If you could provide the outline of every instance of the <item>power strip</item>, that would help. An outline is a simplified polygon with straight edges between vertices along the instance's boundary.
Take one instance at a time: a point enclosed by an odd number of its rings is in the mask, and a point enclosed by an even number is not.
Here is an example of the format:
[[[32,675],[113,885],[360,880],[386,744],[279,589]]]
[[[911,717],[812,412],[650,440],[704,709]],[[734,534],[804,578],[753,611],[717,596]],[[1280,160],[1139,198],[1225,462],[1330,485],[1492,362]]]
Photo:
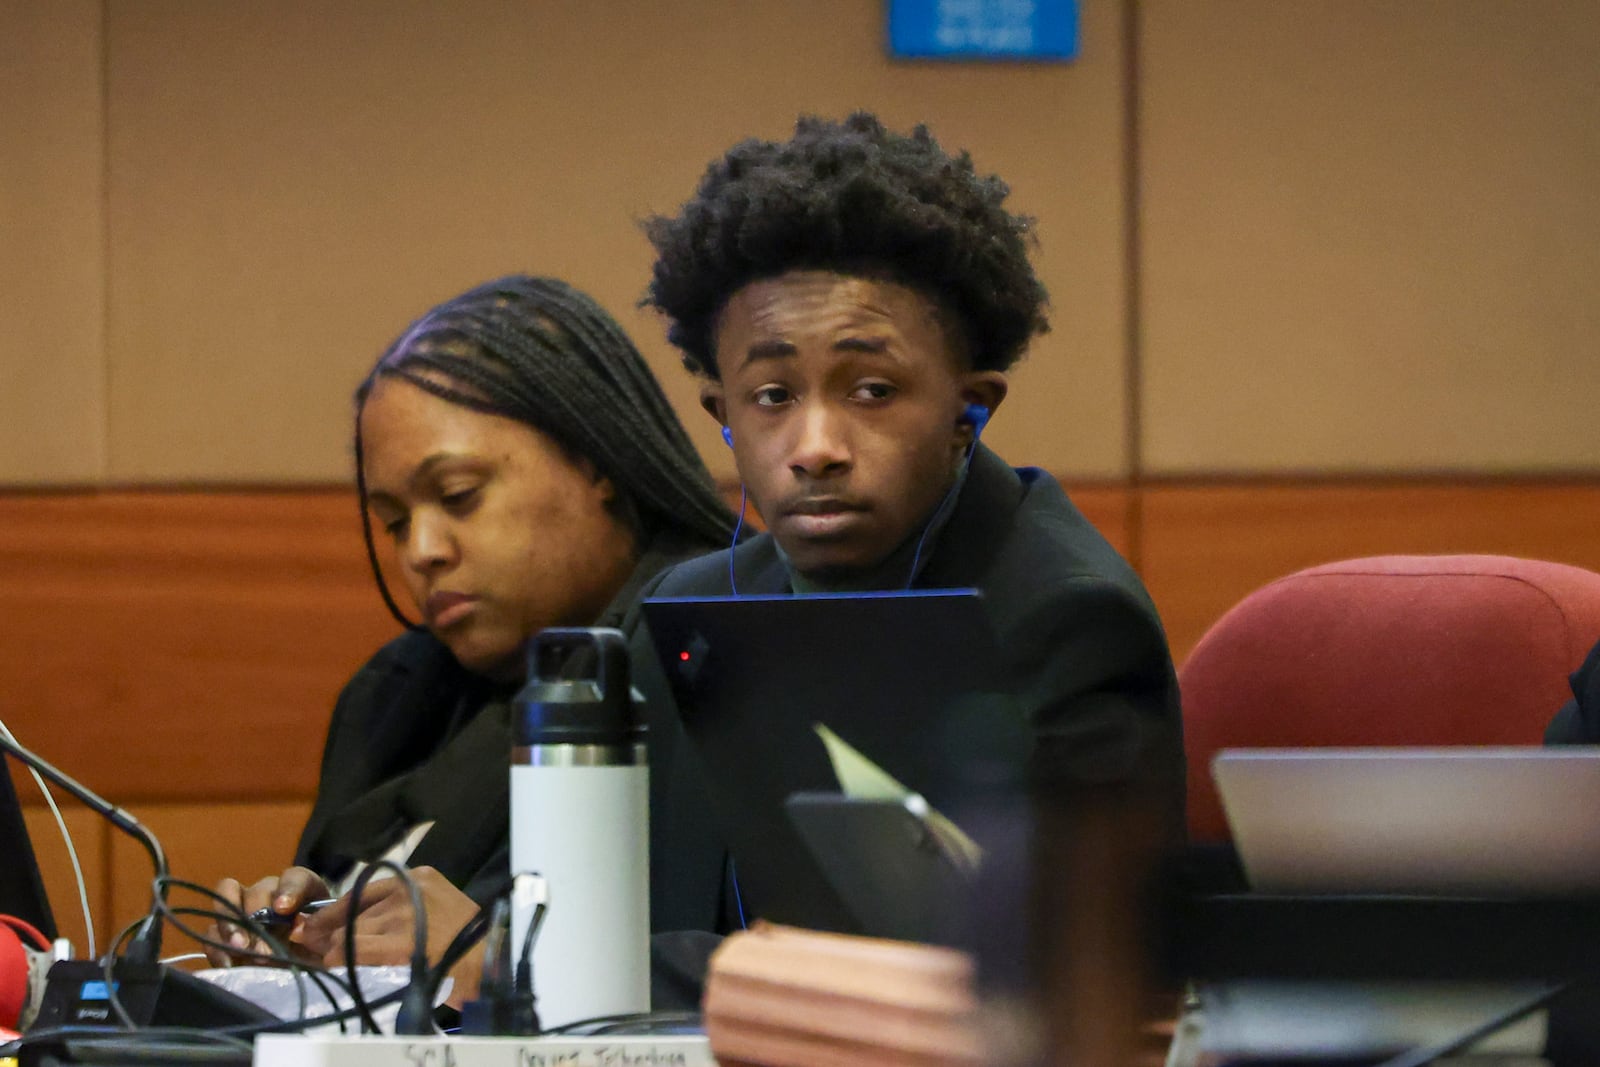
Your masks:
[[[621,1036],[613,1037],[414,1037],[263,1034],[256,1038],[253,1067],[718,1067],[704,1035]]]

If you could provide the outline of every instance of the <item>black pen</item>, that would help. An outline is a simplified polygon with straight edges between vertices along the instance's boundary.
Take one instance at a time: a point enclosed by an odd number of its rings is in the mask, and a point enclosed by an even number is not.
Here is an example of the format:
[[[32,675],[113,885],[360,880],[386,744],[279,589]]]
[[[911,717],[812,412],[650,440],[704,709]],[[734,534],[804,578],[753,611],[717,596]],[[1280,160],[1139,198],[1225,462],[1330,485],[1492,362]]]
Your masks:
[[[254,923],[270,926],[281,926],[290,924],[299,916],[309,916],[336,902],[336,897],[310,901],[295,912],[286,914],[275,911],[270,906],[259,909],[251,914],[250,918]]]

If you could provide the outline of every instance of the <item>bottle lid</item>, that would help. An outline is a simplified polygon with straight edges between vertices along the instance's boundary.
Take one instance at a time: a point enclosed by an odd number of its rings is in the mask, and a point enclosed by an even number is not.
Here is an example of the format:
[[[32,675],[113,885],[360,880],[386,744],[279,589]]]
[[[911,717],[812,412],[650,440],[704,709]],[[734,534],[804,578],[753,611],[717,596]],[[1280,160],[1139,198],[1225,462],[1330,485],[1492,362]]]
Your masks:
[[[618,629],[597,628],[547,628],[534,637],[529,649],[528,680],[515,699],[513,720],[515,746],[566,745],[627,745],[641,740],[644,729],[629,682],[629,662],[626,638]]]

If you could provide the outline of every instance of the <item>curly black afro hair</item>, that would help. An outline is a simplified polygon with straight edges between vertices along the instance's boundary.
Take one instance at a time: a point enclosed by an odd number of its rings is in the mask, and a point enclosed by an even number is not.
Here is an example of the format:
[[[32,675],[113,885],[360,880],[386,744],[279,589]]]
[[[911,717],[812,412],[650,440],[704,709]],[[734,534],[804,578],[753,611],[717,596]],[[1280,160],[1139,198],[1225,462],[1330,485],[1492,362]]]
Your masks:
[[[1009,213],[1001,206],[1010,189],[998,176],[979,177],[967,152],[950,157],[923,125],[907,136],[888,131],[874,115],[859,111],[842,122],[802,116],[789,142],[742,141],[709,167],[696,192],[676,217],[653,216],[642,224],[658,255],[644,304],[658,309],[670,319],[669,336],[691,371],[718,377],[714,351],[715,320],[730,297],[746,284],[796,270],[817,269],[896,282],[920,292],[956,316],[975,370],[1005,370],[1019,358],[1033,335],[1047,331],[1047,295],[1029,263],[1033,219]]]

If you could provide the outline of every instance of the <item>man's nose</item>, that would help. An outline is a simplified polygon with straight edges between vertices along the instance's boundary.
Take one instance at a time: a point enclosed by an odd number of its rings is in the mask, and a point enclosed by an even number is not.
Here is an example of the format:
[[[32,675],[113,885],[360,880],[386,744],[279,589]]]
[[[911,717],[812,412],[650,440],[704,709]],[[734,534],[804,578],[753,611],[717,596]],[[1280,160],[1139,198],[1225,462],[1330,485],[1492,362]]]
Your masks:
[[[851,462],[851,453],[848,420],[829,405],[817,404],[808,407],[801,415],[797,438],[789,458],[789,464],[793,473],[810,477],[819,477],[837,474],[849,469]]]

